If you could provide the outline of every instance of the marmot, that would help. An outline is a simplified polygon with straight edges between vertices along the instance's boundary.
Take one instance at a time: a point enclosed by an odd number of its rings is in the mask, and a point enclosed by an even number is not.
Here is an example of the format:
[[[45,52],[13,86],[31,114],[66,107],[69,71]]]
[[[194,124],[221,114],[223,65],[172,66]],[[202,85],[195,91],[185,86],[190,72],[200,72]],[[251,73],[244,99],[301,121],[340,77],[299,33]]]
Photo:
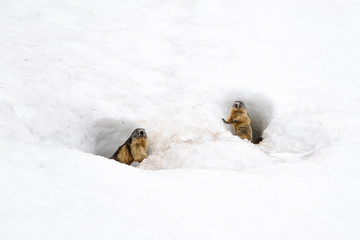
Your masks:
[[[226,119],[222,119],[224,123],[229,124],[233,124],[235,133],[238,136],[242,139],[247,139],[252,142],[252,129],[250,123],[251,121],[246,109],[244,102],[240,101],[235,101],[231,109],[231,111],[227,121],[224,120]]]
[[[140,162],[144,160],[143,159],[147,158],[146,150],[147,144],[147,135],[144,129],[142,128],[138,128],[133,131],[131,136],[127,139],[125,143],[118,148],[117,151],[109,158],[129,165],[134,161]]]

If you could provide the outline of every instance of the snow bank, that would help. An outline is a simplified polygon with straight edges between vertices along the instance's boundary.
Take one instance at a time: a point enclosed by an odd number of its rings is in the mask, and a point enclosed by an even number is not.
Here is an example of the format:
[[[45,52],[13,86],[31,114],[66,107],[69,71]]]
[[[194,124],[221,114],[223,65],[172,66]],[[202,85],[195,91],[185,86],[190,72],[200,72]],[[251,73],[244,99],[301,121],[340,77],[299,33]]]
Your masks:
[[[359,62],[360,55],[359,6],[351,1],[294,1],[290,2],[242,1],[96,1],[3,1],[0,10],[0,67],[0,183],[1,239],[115,239],[197,239],[205,237],[211,239],[359,239],[359,141],[356,133],[360,131]],[[148,158],[137,166],[127,166],[108,159],[138,126],[145,128],[149,138]],[[235,99],[244,101],[251,117],[255,136],[264,136],[259,146],[240,139],[220,119],[226,118]]]

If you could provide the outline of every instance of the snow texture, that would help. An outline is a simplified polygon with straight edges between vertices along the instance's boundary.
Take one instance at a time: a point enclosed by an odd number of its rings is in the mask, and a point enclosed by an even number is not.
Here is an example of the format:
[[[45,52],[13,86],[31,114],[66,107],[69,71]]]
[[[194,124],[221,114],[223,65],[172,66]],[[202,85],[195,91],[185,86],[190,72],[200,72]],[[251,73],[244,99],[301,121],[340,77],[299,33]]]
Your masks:
[[[133,1],[67,0],[3,0],[0,4],[0,224],[0,239],[226,239],[288,239],[355,240],[360,239],[360,106],[360,4],[353,0],[252,1],[244,0],[137,0]],[[138,126],[145,128],[149,138],[148,158],[141,163],[128,166],[108,159]],[[239,139],[220,118],[226,118],[235,99],[244,101],[251,117],[255,136],[263,136],[264,140],[258,145]]]

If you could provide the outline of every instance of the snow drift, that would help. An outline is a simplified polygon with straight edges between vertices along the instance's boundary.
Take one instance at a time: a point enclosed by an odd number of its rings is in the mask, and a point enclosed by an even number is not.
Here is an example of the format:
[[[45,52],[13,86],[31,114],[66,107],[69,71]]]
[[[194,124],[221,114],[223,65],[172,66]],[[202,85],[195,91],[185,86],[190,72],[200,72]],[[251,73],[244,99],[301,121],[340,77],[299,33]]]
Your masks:
[[[0,67],[0,183],[0,206],[1,239],[200,239],[359,239],[359,141],[357,135],[360,129],[359,88],[359,58],[360,54],[359,5],[352,1],[294,1],[290,2],[242,1],[92,1],[3,1],[0,8]],[[137,166],[127,166],[108,159],[138,126],[145,128],[149,138],[148,158]],[[256,135],[265,139],[257,146],[232,135],[232,129],[222,123],[235,99],[245,101]]]

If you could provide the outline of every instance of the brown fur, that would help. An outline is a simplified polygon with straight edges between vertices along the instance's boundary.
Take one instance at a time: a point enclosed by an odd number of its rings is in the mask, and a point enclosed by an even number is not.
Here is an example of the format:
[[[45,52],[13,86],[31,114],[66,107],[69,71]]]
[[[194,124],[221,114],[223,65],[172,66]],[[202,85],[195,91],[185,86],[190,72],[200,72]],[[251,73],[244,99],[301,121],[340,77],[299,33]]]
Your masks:
[[[228,124],[233,124],[235,134],[241,138],[242,139],[246,139],[250,141],[252,141],[252,129],[250,123],[251,121],[246,109],[244,105],[243,106],[243,107],[238,108],[232,107],[230,114],[226,122],[223,118],[223,121]]]
[[[135,129],[131,137],[127,139],[127,141],[117,149],[117,150],[111,157],[111,159],[113,159],[122,163],[128,164],[129,165],[134,161],[140,162],[147,158],[146,149],[148,141],[146,135],[144,136],[138,137],[140,136],[133,137],[134,133],[138,129]]]
[[[147,139],[145,138],[141,138],[139,139],[133,140],[131,145],[131,149],[132,157],[135,159],[133,160],[139,162],[143,161],[143,159],[147,158],[146,148],[147,146]]]

